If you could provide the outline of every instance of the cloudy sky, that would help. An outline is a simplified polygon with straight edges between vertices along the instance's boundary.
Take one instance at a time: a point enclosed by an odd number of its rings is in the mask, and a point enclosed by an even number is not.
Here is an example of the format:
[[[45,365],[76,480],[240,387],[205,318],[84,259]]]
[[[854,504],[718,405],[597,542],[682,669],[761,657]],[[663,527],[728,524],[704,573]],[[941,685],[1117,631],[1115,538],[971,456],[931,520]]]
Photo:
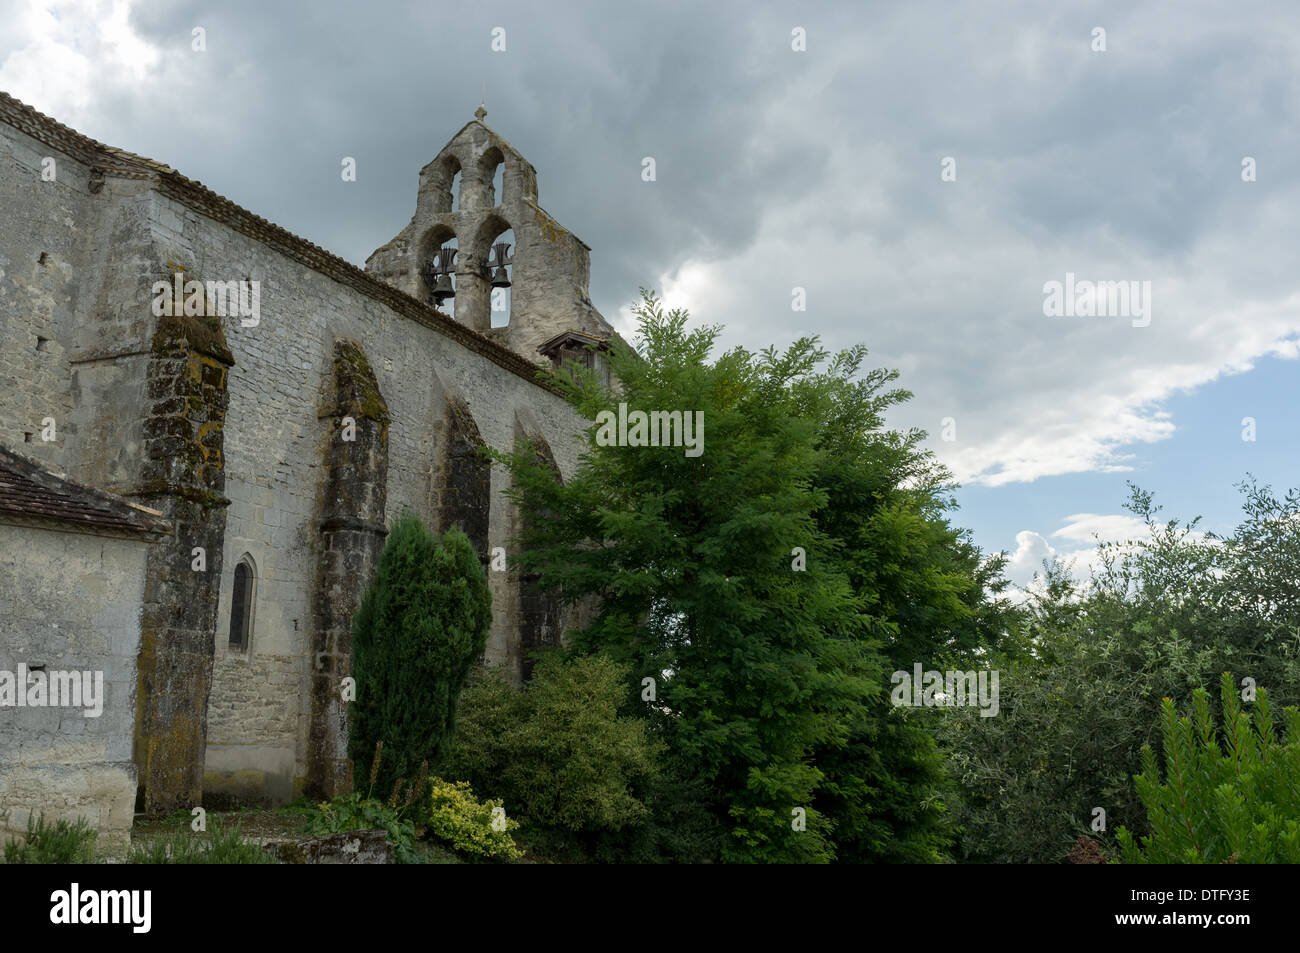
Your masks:
[[[591,298],[622,331],[639,285],[652,286],[702,321],[726,325],[724,344],[757,348],[815,331],[829,347],[867,343],[873,363],[899,369],[914,398],[892,423],[928,429],[932,446],[962,482],[960,519],[984,549],[1013,553],[1012,578],[1024,583],[1046,555],[1082,552],[1135,528],[1122,510],[1128,480],[1154,491],[1170,516],[1204,515],[1206,529],[1228,530],[1239,518],[1237,483],[1249,472],[1279,488],[1300,483],[1300,264],[1300,4],[1278,2],[846,3],[337,3],[1,1],[0,88],[98,140],[164,161],[240,204],[358,264],[410,221],[419,170],[472,115],[486,83],[488,122],[538,167],[540,204],[593,247]],[[1077,280],[1151,283],[1147,316],[1045,316],[1045,283]],[[357,158],[357,182],[341,181],[341,157]],[[793,288],[806,288],[807,311],[792,311]],[[655,158],[656,181],[641,179],[645,156]],[[491,49],[498,26],[506,49]]]

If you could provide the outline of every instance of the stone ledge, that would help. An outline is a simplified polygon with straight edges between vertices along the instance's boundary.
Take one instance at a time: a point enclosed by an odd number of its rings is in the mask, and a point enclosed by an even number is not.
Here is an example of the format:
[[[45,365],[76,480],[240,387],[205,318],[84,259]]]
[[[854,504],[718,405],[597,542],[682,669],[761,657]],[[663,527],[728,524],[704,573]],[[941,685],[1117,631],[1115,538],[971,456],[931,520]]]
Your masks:
[[[393,850],[383,830],[358,830],[301,840],[283,840],[267,842],[262,846],[284,864],[393,864]]]

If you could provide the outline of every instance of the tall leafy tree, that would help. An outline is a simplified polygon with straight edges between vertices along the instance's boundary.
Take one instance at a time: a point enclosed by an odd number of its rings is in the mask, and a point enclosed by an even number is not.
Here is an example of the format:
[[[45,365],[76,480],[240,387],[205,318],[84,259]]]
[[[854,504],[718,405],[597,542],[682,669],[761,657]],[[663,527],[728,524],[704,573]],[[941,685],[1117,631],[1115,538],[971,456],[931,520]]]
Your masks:
[[[975,648],[993,630],[979,609],[985,601],[977,554],[943,521],[945,474],[917,445],[923,435],[886,432],[883,413],[910,395],[892,388],[893,372],[860,373],[866,349],[856,348],[832,357],[811,338],[799,339],[784,352],[735,349],[710,360],[719,328],[688,329],[684,311],[665,313],[651,293],[643,291],[638,354],[617,349],[610,359],[621,389],[611,394],[591,373],[575,372],[560,381],[575,404],[594,421],[602,411],[678,412],[703,422],[701,454],[677,446],[618,445],[593,424],[578,473],[563,486],[526,451],[501,458],[514,471],[517,500],[531,516],[520,546],[522,565],[570,602],[598,596],[600,611],[573,642],[576,652],[605,652],[633,671],[629,691],[687,773],[684,789],[711,792],[709,808],[726,835],[721,859],[745,861],[827,861],[842,848],[846,859],[936,859],[943,844],[941,809],[933,807],[940,776],[937,754],[922,725],[895,719],[883,702],[892,651],[927,657]],[[640,702],[645,678],[655,679],[655,702]],[[889,538],[869,541],[873,523],[891,530]]]
[[[1006,588],[1001,555],[985,561],[966,533],[949,524],[948,515],[955,507],[948,475],[919,445],[926,435],[918,429],[902,433],[882,428],[884,411],[907,393],[880,389],[896,379],[896,373],[879,369],[860,373],[866,350],[857,347],[837,356],[826,373],[802,378],[793,385],[801,407],[820,421],[817,437],[819,461],[814,483],[825,491],[827,503],[817,514],[818,526],[837,543],[831,552],[862,602],[862,613],[886,661],[886,671],[909,671],[919,662],[927,669],[989,668],[990,654],[1018,624],[1018,613],[996,598]],[[890,708],[883,696],[859,706],[844,738],[819,750],[817,761],[827,776],[818,804],[836,824],[837,857],[842,861],[932,862],[943,858],[951,842],[951,827],[941,789],[945,784],[943,760],[930,731],[933,723],[908,710]],[[946,719],[952,711],[934,713]]]
[[[453,733],[456,704],[469,671],[484,651],[491,620],[491,597],[485,573],[466,534],[454,529],[439,539],[428,531],[417,516],[407,513],[394,522],[376,568],[375,576],[354,617],[352,668],[358,691],[350,710],[349,754],[353,761],[355,780],[367,777],[377,743],[383,741],[383,753],[374,793],[387,797],[399,777],[413,781],[422,761],[434,763],[447,752]]]

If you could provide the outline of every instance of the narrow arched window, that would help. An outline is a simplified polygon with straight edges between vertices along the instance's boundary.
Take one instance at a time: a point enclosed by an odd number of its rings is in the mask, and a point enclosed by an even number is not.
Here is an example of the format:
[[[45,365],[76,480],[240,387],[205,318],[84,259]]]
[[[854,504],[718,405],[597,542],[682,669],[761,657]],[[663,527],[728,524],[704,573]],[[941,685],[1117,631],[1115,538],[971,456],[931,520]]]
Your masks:
[[[255,593],[255,576],[251,558],[246,555],[235,567],[230,619],[229,646],[232,651],[246,652],[250,641]]]

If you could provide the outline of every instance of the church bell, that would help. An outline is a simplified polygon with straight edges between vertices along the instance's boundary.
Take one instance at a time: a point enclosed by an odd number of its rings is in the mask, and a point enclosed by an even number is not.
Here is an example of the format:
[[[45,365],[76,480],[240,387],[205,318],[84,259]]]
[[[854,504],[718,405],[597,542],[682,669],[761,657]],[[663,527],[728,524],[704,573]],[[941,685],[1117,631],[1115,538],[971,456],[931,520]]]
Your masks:
[[[439,303],[449,298],[454,298],[454,291],[449,274],[442,274],[437,279],[433,293],[434,299]]]
[[[510,243],[498,243],[493,246],[496,257],[496,267],[491,280],[492,288],[510,288],[511,284],[505,265],[509,262],[508,254]]]
[[[438,253],[436,265],[434,271],[437,277],[432,296],[439,305],[448,298],[454,298],[455,293],[451,277],[454,260],[458,250],[449,246],[443,246]]]

